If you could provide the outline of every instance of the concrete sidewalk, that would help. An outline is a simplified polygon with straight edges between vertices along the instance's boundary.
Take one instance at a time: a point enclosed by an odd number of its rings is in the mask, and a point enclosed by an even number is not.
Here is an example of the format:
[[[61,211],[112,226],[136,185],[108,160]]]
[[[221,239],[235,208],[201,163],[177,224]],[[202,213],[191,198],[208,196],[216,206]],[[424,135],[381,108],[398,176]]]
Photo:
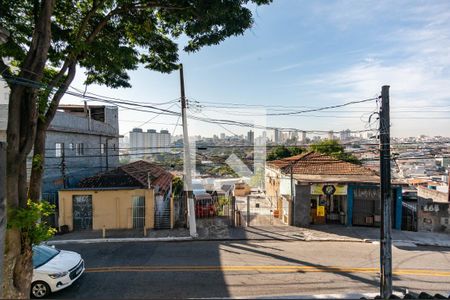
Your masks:
[[[324,241],[347,242],[371,242],[375,243],[379,241],[379,237],[380,229],[368,227],[348,227],[337,225],[315,225],[308,228],[302,228],[290,226],[259,226],[231,228],[220,222],[215,222],[208,219],[198,223],[198,236],[195,240],[255,240],[306,241]],[[75,243],[116,242],[147,241],[181,241],[192,240],[189,235],[189,230],[184,228],[169,230],[148,230],[145,237],[143,230],[106,230],[106,238],[102,239],[102,230],[73,232],[62,235],[57,235],[50,240],[48,244]],[[395,246],[429,246],[450,247],[450,235],[442,233],[420,232],[413,232],[393,230],[391,235]]]

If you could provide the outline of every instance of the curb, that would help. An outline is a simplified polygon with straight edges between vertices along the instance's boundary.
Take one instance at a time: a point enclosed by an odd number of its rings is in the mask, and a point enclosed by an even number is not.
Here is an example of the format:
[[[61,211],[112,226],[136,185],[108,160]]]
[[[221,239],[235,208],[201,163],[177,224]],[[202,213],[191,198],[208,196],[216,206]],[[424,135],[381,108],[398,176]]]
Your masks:
[[[85,239],[63,240],[59,240],[47,241],[46,244],[53,245],[67,244],[74,243],[83,244],[98,243],[121,242],[167,242],[188,241],[193,240],[192,237],[162,237],[160,238],[105,238]]]
[[[378,244],[380,240],[374,239],[325,239],[327,238],[320,239],[308,238],[304,239],[292,238],[286,238],[282,239],[278,238],[193,238],[189,236],[187,237],[171,237],[149,238],[141,237],[143,238],[102,238],[84,239],[62,240],[51,240],[46,242],[46,244],[53,245],[71,244],[72,243],[80,244],[126,242],[173,242],[194,241],[198,242],[217,241],[271,241],[300,242],[329,242],[352,243],[367,243]],[[418,241],[404,240],[392,240],[392,245],[405,246],[420,246],[437,247],[450,248],[450,244],[426,243]]]

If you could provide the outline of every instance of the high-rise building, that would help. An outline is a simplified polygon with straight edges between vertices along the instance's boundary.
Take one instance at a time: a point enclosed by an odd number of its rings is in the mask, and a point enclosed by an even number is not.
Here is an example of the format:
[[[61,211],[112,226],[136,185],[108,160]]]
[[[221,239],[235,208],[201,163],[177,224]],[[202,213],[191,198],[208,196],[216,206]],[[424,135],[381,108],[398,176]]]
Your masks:
[[[247,142],[249,142],[251,144],[255,143],[254,142],[254,133],[251,129],[247,134]]]
[[[329,140],[333,140],[334,138],[334,133],[332,130],[328,132],[328,138]]]
[[[220,133],[220,139],[224,140],[226,137],[225,133]]]
[[[344,130],[340,132],[340,140],[342,141],[346,141],[350,139],[351,137],[351,132],[348,128],[347,130]]]
[[[306,131],[302,131],[301,134],[301,141],[302,143],[306,143],[306,139],[307,135],[306,137]]]
[[[150,154],[165,152],[170,152],[171,134],[166,130],[162,130],[158,133],[155,129],[149,129],[145,132],[140,128],[134,128],[130,133],[130,153],[133,160],[141,159]]]
[[[274,142],[275,144],[279,144],[281,141],[281,133],[278,129],[274,129]]]

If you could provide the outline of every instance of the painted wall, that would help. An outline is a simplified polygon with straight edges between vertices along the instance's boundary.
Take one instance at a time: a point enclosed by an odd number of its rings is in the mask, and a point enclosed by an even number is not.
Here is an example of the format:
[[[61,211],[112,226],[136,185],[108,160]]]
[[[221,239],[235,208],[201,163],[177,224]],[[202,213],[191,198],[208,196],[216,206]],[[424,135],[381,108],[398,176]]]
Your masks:
[[[418,202],[417,211],[418,231],[433,232],[445,232],[450,233],[450,203],[433,202],[432,200],[419,197]]]
[[[134,190],[100,190],[96,191],[90,190],[73,190],[59,191],[59,226],[65,225],[69,225],[69,230],[73,230],[73,224],[72,201],[74,195],[92,195],[92,226],[94,230],[102,229],[104,225],[106,229],[131,229],[133,225],[132,222],[132,200],[134,196],[145,196],[145,220],[146,228],[154,228],[154,191],[151,189],[138,189]]]
[[[298,185],[298,183],[295,187],[294,213],[294,221],[293,219],[294,226],[304,227],[308,227],[311,222],[310,211],[311,213],[311,201],[310,186],[309,184],[305,185]]]

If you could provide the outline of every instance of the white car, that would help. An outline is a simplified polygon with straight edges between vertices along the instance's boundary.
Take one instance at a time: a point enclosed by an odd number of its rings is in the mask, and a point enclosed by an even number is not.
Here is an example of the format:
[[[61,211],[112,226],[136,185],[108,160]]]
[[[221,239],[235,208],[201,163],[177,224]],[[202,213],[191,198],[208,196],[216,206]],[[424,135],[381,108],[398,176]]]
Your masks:
[[[60,290],[69,286],[82,275],[85,270],[84,262],[80,255],[76,252],[60,250],[44,245],[39,245],[37,246],[33,246],[33,274],[31,288],[31,296],[35,298],[41,298],[47,296],[50,292],[54,292]]]

